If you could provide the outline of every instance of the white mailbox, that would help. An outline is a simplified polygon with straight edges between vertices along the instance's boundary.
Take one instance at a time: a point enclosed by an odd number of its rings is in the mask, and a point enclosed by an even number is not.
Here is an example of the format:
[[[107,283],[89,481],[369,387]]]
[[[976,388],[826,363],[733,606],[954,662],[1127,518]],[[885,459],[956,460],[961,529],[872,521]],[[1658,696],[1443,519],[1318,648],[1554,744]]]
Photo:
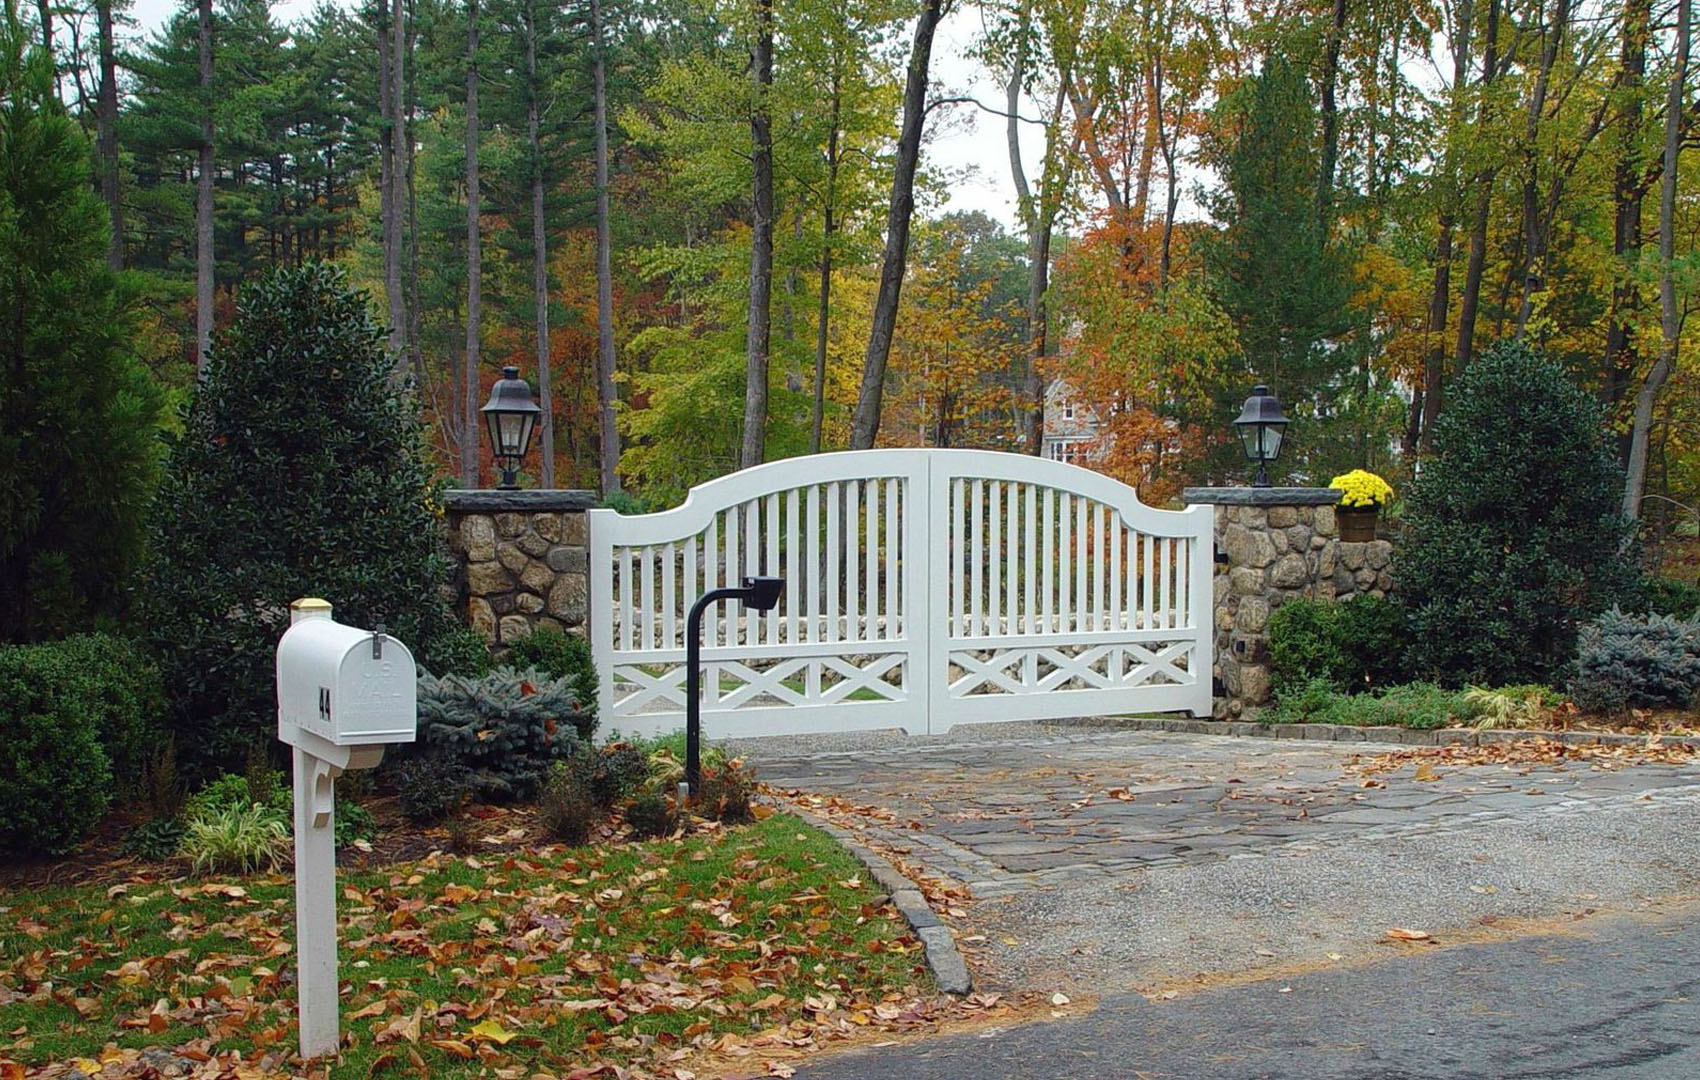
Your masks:
[[[408,648],[380,631],[362,630],[334,622],[330,603],[311,597],[290,604],[291,622],[276,650],[279,739],[293,748],[293,829],[295,850],[296,944],[300,1047],[305,1060],[336,1052],[340,1044],[336,947],[336,875],[334,829],[335,780],[347,769],[369,769],[381,762],[386,745],[416,741],[416,666]]]
[[[382,633],[339,624],[331,618],[328,603],[321,609],[301,605],[297,621],[284,633],[276,652],[279,738],[294,745],[293,730],[303,730],[340,748],[413,742],[416,737],[416,667],[410,651],[399,641]]]

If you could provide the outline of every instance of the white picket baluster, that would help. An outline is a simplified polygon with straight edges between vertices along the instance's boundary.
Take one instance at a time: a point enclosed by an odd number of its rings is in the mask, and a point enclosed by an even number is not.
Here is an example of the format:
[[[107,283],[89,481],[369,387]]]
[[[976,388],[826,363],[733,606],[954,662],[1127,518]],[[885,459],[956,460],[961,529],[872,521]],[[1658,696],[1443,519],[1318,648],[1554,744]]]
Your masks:
[[[985,632],[982,601],[984,582],[984,483],[980,478],[972,480],[970,513],[971,542],[969,551],[971,579],[969,636],[983,636]]]
[[[836,642],[840,640],[838,616],[842,551],[840,541],[840,522],[842,491],[839,482],[832,482],[827,485],[827,508],[826,550],[827,558],[826,603],[826,642]]]
[[[1149,534],[1142,535],[1143,581],[1142,626],[1145,629],[1154,629],[1155,596],[1157,589],[1154,567],[1154,548],[1157,538]]]
[[[901,484],[897,479],[888,479],[886,483],[885,518],[885,582],[884,631],[882,637],[888,640],[900,638],[904,635],[899,625],[898,608],[901,596],[898,566],[898,557],[900,553],[902,509],[900,501]]]
[[[1125,616],[1126,610],[1123,577],[1123,543],[1126,530],[1120,513],[1112,513],[1109,559],[1110,565],[1110,596],[1111,630],[1120,631],[1126,629]]]
[[[988,485],[987,514],[988,535],[987,540],[987,634],[998,635],[1003,632],[1000,625],[1001,605],[1001,577],[1003,569],[1001,546],[1002,484],[992,480]]]
[[[865,563],[866,601],[864,607],[866,614],[864,640],[875,640],[882,636],[879,629],[880,599],[880,556],[880,492],[881,486],[877,480],[870,480],[866,486],[866,534]]]

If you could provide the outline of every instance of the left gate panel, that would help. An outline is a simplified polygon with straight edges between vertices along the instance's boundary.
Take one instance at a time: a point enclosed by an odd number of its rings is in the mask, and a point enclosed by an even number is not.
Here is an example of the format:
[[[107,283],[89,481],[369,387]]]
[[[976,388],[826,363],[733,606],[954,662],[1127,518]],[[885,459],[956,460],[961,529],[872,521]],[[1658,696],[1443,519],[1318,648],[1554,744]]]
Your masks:
[[[924,510],[926,459],[921,453],[878,451],[820,455],[759,466],[697,487],[681,508],[632,518],[605,510],[591,511],[591,637],[600,682],[599,733],[649,736],[677,730],[684,724],[686,612],[703,592],[757,574],[785,579],[779,605],[765,614],[722,603],[705,612],[702,634],[704,730],[711,738],[901,727],[913,732],[925,731],[924,641],[914,609],[925,578]]]

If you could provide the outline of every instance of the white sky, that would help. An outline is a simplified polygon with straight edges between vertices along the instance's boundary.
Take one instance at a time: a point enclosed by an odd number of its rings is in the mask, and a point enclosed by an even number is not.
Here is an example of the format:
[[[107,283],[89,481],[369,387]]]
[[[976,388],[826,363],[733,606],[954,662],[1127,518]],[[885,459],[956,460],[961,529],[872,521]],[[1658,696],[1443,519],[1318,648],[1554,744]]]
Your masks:
[[[944,116],[937,110],[929,120],[930,137],[924,152],[924,165],[950,176],[950,197],[939,212],[982,210],[1013,229],[1015,224],[1014,189],[1010,173],[1002,119],[969,106],[958,106]],[[994,107],[1001,107],[1004,91],[968,54],[981,25],[974,5],[959,5],[942,21],[935,38],[933,77],[950,96],[969,94]],[[135,0],[131,13],[138,36],[146,36],[184,5],[182,0]],[[273,7],[276,19],[286,22],[303,15],[313,7],[313,0],[284,0]],[[1024,125],[1023,138],[1026,158],[1031,162],[1042,150],[1042,143],[1035,125]],[[913,35],[907,29],[900,37],[905,56]]]

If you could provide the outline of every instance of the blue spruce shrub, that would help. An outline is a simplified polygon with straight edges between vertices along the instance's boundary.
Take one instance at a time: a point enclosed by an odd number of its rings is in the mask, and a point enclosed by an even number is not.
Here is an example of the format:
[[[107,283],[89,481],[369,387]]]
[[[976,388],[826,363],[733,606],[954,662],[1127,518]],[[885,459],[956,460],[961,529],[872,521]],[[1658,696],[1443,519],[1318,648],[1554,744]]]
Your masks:
[[[1700,692],[1700,620],[1683,620],[1666,614],[1633,615],[1614,608],[1581,630],[1572,697],[1579,706],[1595,711],[1612,712],[1635,706],[1688,706]]]
[[[479,800],[497,802],[533,799],[548,779],[555,763],[574,755],[582,744],[580,732],[585,717],[571,680],[552,678],[538,671],[500,668],[481,678],[421,675],[418,685],[419,740],[422,751],[462,765],[469,771],[471,793]]]

